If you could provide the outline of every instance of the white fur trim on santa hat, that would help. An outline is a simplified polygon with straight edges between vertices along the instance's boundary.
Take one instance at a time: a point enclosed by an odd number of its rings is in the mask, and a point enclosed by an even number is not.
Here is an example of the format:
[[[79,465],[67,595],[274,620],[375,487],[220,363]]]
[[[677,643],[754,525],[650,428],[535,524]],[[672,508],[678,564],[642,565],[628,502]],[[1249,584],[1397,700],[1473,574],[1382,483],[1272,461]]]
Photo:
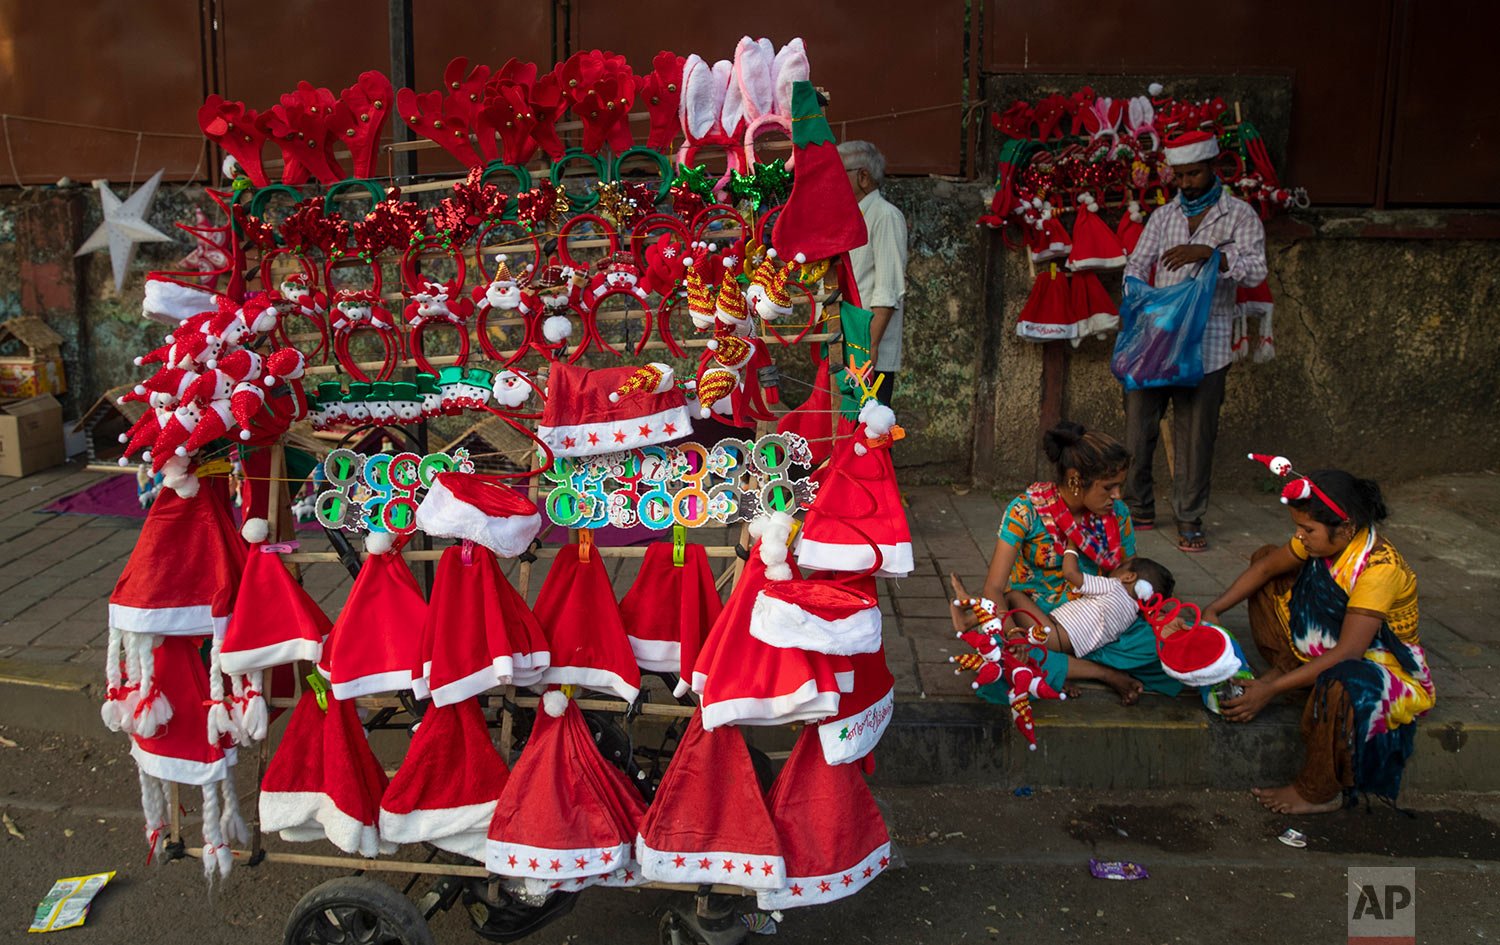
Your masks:
[[[824,719],[836,712],[840,694],[818,690],[816,680],[810,679],[791,693],[772,697],[746,697],[704,703],[701,710],[703,727],[710,731],[722,725],[761,726],[779,725],[792,722]],[[700,678],[707,679],[694,672],[694,690],[701,692]]]
[[[330,798],[317,811],[317,822],[323,826],[326,838],[343,852],[370,858],[395,852],[396,845],[385,841],[380,837],[378,829],[374,824],[367,824],[339,809]]]
[[[175,327],[182,321],[198,314],[216,310],[215,293],[205,289],[198,289],[168,280],[148,278],[145,283],[142,313],[145,318]]]
[[[1215,661],[1207,666],[1192,671],[1180,672],[1163,662],[1162,667],[1167,674],[1189,686],[1196,687],[1213,686],[1230,678],[1240,669],[1241,661],[1235,650],[1231,639],[1225,631],[1216,627],[1209,627],[1223,636],[1223,651]]]
[[[487,868],[498,875],[553,880],[588,877],[610,873],[630,859],[633,844],[629,842],[606,848],[551,849],[489,839],[486,844],[485,860]]]
[[[338,682],[330,682],[330,687],[336,699],[343,701],[363,696],[410,690],[413,684],[413,673],[409,670],[396,670],[380,673],[375,673]],[[316,670],[326,678],[330,675],[320,664]]]
[[[831,655],[853,655],[877,652],[882,641],[882,622],[879,606],[872,606],[859,610],[847,617],[832,620],[820,617],[796,605],[761,592],[757,597],[752,609],[749,630],[751,635],[762,642],[784,649],[798,649]]]
[[[762,891],[757,894],[757,904],[762,909],[784,909],[831,902],[857,893],[888,866],[890,859],[890,843],[885,842],[847,870],[819,876],[789,877],[784,888],[773,891]]]
[[[625,421],[607,421],[556,426],[538,425],[538,436],[551,447],[554,455],[561,457],[582,457],[623,451],[679,439],[692,433],[692,417],[685,404]],[[643,434],[639,431],[644,426],[652,432]],[[670,434],[664,428],[669,424],[674,427]],[[572,446],[565,445],[571,440]]]
[[[125,632],[188,636],[209,635],[222,636],[229,622],[229,615],[214,617],[211,605],[192,605],[180,607],[156,608],[141,608],[120,604],[110,603],[108,610],[108,624]]]
[[[894,687],[888,692],[858,715],[831,719],[819,724],[818,731],[825,762],[831,765],[856,762],[873,751],[888,726],[894,710]]]
[[[222,671],[229,674],[242,674],[267,669],[301,660],[316,663],[321,657],[321,644],[317,641],[299,637],[252,649],[233,651],[223,651],[219,659]]]
[[[638,638],[634,636],[627,636],[638,667],[647,672],[676,672],[680,667],[681,644],[677,641]]]
[[[279,833],[285,841],[304,842],[323,838],[323,830],[315,824],[318,810],[330,800],[322,792],[310,791],[289,792],[263,791],[260,795],[258,803],[260,825],[263,831]]]
[[[542,696],[541,705],[547,715],[554,718],[560,718],[566,710],[569,699],[567,695],[559,690],[552,690],[547,692]]]
[[[525,552],[540,532],[543,524],[539,513],[523,516],[493,517],[457,497],[440,479],[436,478],[416,510],[416,526],[430,536],[470,540],[491,550],[501,557],[514,557]]]
[[[430,698],[436,706],[452,705],[481,694],[496,686],[512,684],[513,676],[513,659],[509,656],[502,655],[494,658],[492,663],[464,677],[441,685],[435,688],[430,687],[431,662],[424,663],[423,677],[414,677],[412,689],[417,699]]]
[[[1220,151],[1217,139],[1212,136],[1206,140],[1176,147],[1167,147],[1164,151],[1165,160],[1169,165],[1178,166],[1212,160],[1218,156]]]
[[[720,883],[758,890],[773,890],[781,888],[786,882],[784,857],[729,851],[659,851],[650,847],[639,834],[635,846],[642,874],[647,880],[698,885]]]
[[[405,813],[395,813],[382,808],[379,813],[379,835],[382,840],[395,844],[430,843],[449,852],[479,860],[484,860],[487,840],[486,833],[496,807],[496,800],[448,808],[418,809]]]
[[[611,693],[632,704],[639,694],[639,688],[627,682],[619,674],[605,669],[591,667],[554,665],[547,668],[542,675],[542,680],[549,684],[562,685],[578,685],[601,692]]]
[[[210,763],[156,754],[142,747],[139,741],[132,738],[130,752],[138,767],[147,774],[160,780],[198,786],[220,781],[229,775],[229,768],[235,764],[236,752],[234,748],[226,749],[220,758]]]
[[[874,564],[874,552],[863,542],[856,544],[831,543],[809,540],[800,535],[796,544],[797,563],[807,571],[827,570],[850,572],[862,572]],[[905,578],[914,568],[912,546],[908,541],[895,544],[881,544],[877,546],[881,556],[880,568],[874,572],[877,577]]]

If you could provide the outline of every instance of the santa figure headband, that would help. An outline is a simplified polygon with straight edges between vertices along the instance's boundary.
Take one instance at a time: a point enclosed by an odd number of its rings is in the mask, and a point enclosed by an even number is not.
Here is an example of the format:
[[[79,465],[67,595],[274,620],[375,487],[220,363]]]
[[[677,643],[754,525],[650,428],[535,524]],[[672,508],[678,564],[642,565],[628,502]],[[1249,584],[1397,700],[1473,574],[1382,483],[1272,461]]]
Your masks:
[[[1303,501],[1315,495],[1333,512],[1343,520],[1349,520],[1350,516],[1308,477],[1296,472],[1293,468],[1290,460],[1285,457],[1250,453],[1247,458],[1265,465],[1274,475],[1287,479],[1281,491],[1281,502],[1286,505],[1293,501]]]

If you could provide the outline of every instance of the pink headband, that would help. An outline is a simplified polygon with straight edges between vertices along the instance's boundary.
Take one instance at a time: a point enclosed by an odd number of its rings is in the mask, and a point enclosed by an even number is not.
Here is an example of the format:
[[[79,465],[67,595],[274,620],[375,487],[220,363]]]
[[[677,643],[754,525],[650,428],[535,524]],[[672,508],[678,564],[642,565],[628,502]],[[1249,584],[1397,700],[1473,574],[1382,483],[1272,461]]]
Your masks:
[[[1281,491],[1281,500],[1284,505],[1294,501],[1301,501],[1316,496],[1333,512],[1345,521],[1349,520],[1350,516],[1309,478],[1295,471],[1289,459],[1285,457],[1250,453],[1247,458],[1265,465],[1274,475],[1288,479]]]

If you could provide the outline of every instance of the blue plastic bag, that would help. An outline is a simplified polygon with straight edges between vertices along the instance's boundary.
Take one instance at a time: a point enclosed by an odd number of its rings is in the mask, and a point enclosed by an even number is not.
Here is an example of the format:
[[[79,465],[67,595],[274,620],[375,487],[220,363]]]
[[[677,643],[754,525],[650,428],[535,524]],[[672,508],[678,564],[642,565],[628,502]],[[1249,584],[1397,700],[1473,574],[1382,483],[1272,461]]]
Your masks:
[[[1156,288],[1135,277],[1126,277],[1120,310],[1120,329],[1111,362],[1111,370],[1128,391],[1169,386],[1194,387],[1202,381],[1203,373],[1202,341],[1219,275],[1219,250],[1215,249],[1194,278],[1169,287]]]

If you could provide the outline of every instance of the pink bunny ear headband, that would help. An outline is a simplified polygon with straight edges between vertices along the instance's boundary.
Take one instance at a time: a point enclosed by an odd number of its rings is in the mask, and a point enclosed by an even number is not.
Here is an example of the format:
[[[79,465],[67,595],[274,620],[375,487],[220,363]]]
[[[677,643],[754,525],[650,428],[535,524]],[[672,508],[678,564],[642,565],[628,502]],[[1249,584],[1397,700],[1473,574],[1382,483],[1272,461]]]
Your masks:
[[[1274,475],[1287,479],[1281,491],[1281,500],[1283,504],[1307,499],[1315,495],[1333,512],[1345,521],[1349,520],[1350,516],[1309,478],[1295,471],[1290,460],[1285,457],[1250,453],[1247,458],[1265,465]]]

